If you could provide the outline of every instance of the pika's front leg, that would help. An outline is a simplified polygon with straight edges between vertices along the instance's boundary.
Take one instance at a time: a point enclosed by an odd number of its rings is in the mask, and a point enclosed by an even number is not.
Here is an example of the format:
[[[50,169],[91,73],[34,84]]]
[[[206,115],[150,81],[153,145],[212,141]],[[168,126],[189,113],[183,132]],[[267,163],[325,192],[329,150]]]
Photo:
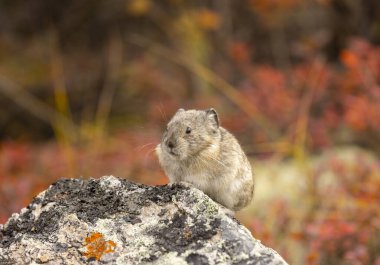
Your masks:
[[[170,183],[168,185],[172,187],[175,186],[179,186],[187,188],[191,188],[194,187],[191,183],[183,181],[178,181],[174,182],[170,181]]]
[[[227,215],[228,216],[232,218],[233,216],[234,218],[235,213],[236,212],[232,210],[227,208],[224,206],[220,204],[219,203],[221,211]]]

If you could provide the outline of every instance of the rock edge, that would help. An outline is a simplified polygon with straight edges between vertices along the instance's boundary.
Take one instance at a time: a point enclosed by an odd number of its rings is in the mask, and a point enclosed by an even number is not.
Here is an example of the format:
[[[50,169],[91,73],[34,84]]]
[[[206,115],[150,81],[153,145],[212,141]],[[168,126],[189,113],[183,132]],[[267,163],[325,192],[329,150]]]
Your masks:
[[[28,206],[12,216],[5,225],[0,225],[0,264],[150,264],[287,264],[277,252],[264,246],[258,240],[254,239],[248,230],[234,219],[225,214],[224,210],[202,192],[196,189],[179,185],[169,185],[153,187],[134,183],[111,176],[106,176],[99,179],[82,180],[78,179],[64,179],[53,184],[46,190],[38,195]]]

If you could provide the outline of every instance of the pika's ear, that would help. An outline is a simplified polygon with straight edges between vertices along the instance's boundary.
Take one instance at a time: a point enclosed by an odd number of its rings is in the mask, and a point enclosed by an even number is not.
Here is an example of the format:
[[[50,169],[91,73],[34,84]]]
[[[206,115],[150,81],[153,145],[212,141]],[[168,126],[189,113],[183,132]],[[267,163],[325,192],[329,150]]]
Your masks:
[[[215,109],[211,108],[206,110],[205,111],[208,119],[212,121],[216,126],[218,129],[219,127],[219,120],[217,112],[216,113]]]
[[[180,110],[179,108],[175,114],[176,115],[180,113],[186,111],[182,108],[180,108]]]

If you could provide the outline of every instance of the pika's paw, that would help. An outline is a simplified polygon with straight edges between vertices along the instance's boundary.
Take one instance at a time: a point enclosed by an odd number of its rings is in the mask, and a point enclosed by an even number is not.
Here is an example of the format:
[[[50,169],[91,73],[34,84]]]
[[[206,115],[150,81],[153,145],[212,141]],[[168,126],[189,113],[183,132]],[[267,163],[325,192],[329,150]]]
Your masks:
[[[229,209],[223,206],[221,208],[222,212],[228,216],[228,217],[233,218],[234,218],[235,214],[235,211]]]
[[[182,181],[178,182],[174,182],[167,184],[170,186],[168,187],[173,187],[178,186],[188,188],[194,187],[191,183]]]

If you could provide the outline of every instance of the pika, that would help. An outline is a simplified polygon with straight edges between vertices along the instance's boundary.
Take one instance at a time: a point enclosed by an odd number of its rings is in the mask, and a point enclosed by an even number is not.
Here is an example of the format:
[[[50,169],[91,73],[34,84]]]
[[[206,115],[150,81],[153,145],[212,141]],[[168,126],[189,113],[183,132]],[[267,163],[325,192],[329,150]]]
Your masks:
[[[220,125],[217,112],[212,108],[205,110],[189,110],[179,109],[169,122],[163,136],[160,144],[158,144],[155,150],[161,166],[168,177],[171,183],[184,182],[189,183],[201,190],[215,201],[233,211],[237,211],[248,205],[252,200],[254,192],[254,181],[251,166],[244,152],[235,137]]]

